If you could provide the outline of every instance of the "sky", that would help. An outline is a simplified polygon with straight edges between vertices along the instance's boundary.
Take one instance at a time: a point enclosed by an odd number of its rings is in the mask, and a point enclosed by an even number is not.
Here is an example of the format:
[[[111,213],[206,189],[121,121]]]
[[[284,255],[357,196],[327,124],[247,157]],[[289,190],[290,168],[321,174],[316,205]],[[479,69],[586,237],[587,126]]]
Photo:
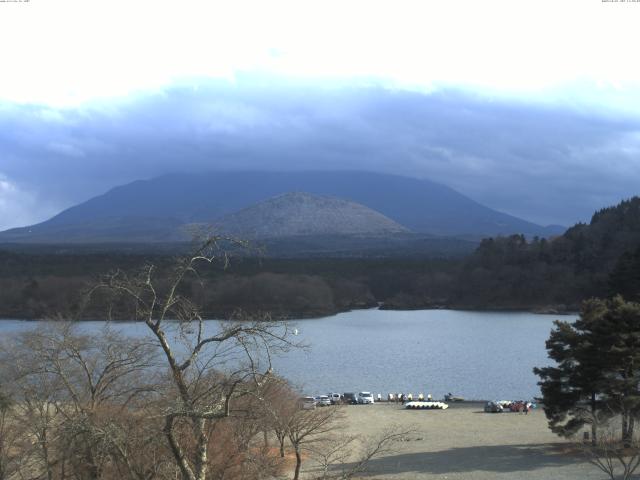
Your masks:
[[[169,172],[241,169],[358,169],[399,174],[441,182],[486,205],[541,224],[569,224],[589,220],[592,211],[640,193],[640,68],[636,62],[639,40],[640,2],[577,1],[340,1],[201,2],[32,0],[0,3],[0,230],[35,223],[120,184]]]

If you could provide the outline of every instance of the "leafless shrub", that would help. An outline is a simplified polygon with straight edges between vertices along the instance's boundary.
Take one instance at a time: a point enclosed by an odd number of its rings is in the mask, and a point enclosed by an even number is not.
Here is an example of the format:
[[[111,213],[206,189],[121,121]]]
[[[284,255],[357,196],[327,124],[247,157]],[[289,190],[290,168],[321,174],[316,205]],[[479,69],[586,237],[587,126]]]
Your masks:
[[[574,443],[586,458],[588,462],[597,468],[612,480],[620,479],[625,480],[634,478],[634,474],[640,465],[640,438],[637,433],[630,436],[621,434],[620,423],[624,420],[619,417],[608,414],[599,415],[595,413],[589,420],[589,425],[597,434],[596,438],[590,440],[574,437]]]
[[[346,480],[351,479],[365,472],[371,460],[377,457],[386,455],[395,451],[394,444],[412,434],[413,430],[400,430],[396,428],[390,428],[376,436],[364,438],[352,436],[339,435],[326,442],[322,442],[310,449],[311,455],[319,467],[319,473],[315,476],[315,480]]]
[[[18,471],[21,461],[21,444],[26,440],[21,430],[15,421],[12,414],[15,407],[12,400],[3,390],[0,383],[0,480],[5,480],[9,479]]]

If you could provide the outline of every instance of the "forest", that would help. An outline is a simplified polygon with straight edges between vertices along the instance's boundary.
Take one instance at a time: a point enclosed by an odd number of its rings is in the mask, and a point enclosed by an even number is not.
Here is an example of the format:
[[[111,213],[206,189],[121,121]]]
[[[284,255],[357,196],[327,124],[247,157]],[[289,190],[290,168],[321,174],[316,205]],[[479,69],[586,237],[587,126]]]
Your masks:
[[[380,307],[391,309],[446,308],[479,309],[510,309],[557,312],[577,311],[582,300],[619,293],[629,300],[637,300],[640,282],[640,198],[636,197],[596,212],[589,223],[580,223],[568,229],[563,235],[549,239],[519,235],[484,239],[473,253],[463,257],[458,256],[430,258],[395,255],[391,257],[300,257],[290,258],[231,254],[228,263],[184,284],[182,288],[200,303],[204,315],[210,318],[225,318],[240,310],[252,314],[268,312],[272,318],[296,318],[321,316],[356,308]],[[0,250],[0,317],[33,319],[57,317],[88,319],[103,318],[105,307],[98,302],[87,303],[83,296],[102,276],[118,269],[132,271],[152,264],[160,272],[172,265],[176,255],[168,251],[100,251],[82,250],[45,251],[34,248],[21,250]],[[128,315],[125,309],[115,309],[114,314]]]

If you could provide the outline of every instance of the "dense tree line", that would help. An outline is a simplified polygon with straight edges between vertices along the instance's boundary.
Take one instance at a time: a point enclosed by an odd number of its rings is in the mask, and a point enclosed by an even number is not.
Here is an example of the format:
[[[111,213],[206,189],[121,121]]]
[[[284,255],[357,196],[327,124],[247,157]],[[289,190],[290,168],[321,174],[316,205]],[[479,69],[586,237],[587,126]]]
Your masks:
[[[198,299],[207,317],[229,316],[239,309],[253,314],[267,311],[275,318],[305,317],[326,315],[355,308],[365,308],[408,295],[421,305],[433,294],[442,299],[445,295],[456,264],[445,260],[381,259],[279,259],[238,257],[232,259],[228,267],[203,274],[198,280],[187,279],[182,288]],[[175,257],[167,255],[154,256],[139,254],[125,255],[115,252],[107,254],[39,255],[28,253],[0,252],[0,318],[43,318],[58,315],[85,318],[102,318],[105,306],[96,302],[88,305],[82,302],[82,293],[104,273],[121,267],[129,269],[142,267],[147,264],[154,264],[160,274],[168,269]]]
[[[426,308],[430,307],[577,310],[584,299],[620,293],[629,299],[636,298],[640,277],[640,198],[636,197],[595,213],[589,224],[577,224],[561,236],[549,239],[539,238],[528,239],[521,235],[484,239],[473,254],[463,258],[427,258],[394,256],[385,258],[288,258],[236,256],[226,270],[208,273],[198,282],[187,282],[185,288],[201,302],[206,316],[227,316],[239,308],[252,313],[267,311],[280,318],[325,315],[354,308],[371,307],[381,303],[387,308]],[[82,286],[91,284],[99,274],[117,267],[133,268],[152,263],[161,271],[172,263],[173,256],[166,252],[144,253],[137,250],[130,253],[117,252],[42,253],[35,249],[29,252],[0,252],[0,317],[39,318],[57,313],[98,319],[101,311],[88,309],[81,301]]]
[[[483,307],[490,305],[515,308],[533,308],[551,305],[577,310],[582,301],[595,296],[604,297],[612,293],[620,293],[630,298],[638,293],[633,290],[640,280],[640,270],[636,268],[640,263],[640,198],[635,197],[614,207],[604,209],[594,214],[589,224],[578,224],[568,230],[564,235],[551,239],[534,238],[530,241],[521,235],[483,240],[475,253],[464,262],[457,280],[454,296],[463,305]]]

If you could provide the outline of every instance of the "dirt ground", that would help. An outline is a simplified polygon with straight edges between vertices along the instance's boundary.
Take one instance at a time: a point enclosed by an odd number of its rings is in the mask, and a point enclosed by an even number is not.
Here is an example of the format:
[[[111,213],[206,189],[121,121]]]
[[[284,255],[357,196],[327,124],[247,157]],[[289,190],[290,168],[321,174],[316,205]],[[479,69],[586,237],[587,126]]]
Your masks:
[[[513,413],[488,414],[483,412],[481,403],[452,404],[448,410],[405,410],[398,404],[382,404],[351,406],[345,407],[347,433],[365,436],[373,436],[392,426],[414,431],[404,441],[396,442],[393,453],[373,460],[367,473],[362,478],[379,479],[458,479],[499,480],[577,479],[585,480],[606,478],[595,467],[586,463],[581,455],[570,453],[567,443],[549,431],[544,413],[541,409],[532,410],[528,415]]]

